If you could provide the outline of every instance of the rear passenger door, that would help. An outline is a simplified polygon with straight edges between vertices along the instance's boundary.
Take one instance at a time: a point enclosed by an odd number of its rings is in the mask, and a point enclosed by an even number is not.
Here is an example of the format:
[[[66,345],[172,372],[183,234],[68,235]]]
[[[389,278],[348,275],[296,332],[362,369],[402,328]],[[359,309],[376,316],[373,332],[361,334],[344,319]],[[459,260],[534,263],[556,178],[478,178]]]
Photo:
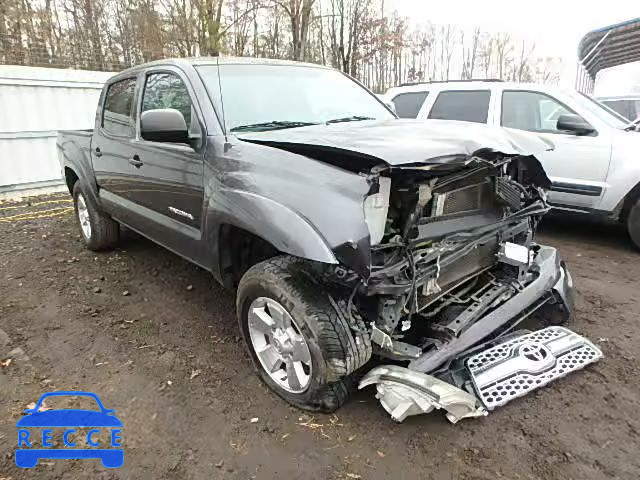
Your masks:
[[[446,90],[439,93],[432,106],[428,116],[429,119],[453,120],[480,123],[487,123],[489,115],[489,108],[491,97],[491,91],[487,89],[485,90]]]
[[[134,104],[136,85],[136,76],[128,78],[119,79],[108,85],[99,109],[100,120],[93,137],[91,146],[92,150],[91,155],[93,167],[100,190],[100,194],[110,196],[116,199],[129,198],[128,183],[130,173],[129,156],[129,149],[135,137]],[[112,204],[106,203],[108,212],[113,213]]]

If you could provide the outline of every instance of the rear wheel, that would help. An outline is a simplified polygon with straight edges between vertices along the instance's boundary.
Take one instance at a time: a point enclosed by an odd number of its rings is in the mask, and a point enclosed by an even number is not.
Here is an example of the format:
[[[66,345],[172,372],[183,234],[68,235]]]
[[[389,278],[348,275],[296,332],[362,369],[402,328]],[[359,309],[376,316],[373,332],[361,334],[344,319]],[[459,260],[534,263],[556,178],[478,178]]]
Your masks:
[[[108,215],[100,211],[89,195],[88,196],[79,182],[76,182],[73,188],[73,196],[75,213],[79,224],[81,234],[87,248],[91,250],[96,251],[112,248],[117,244],[119,237],[119,224]]]
[[[626,222],[627,230],[630,237],[636,248],[640,249],[640,198],[635,201],[635,202],[629,211]]]
[[[280,256],[260,263],[250,268],[240,280],[237,296],[237,311],[240,328],[258,375],[277,394],[291,404],[307,410],[331,412],[340,407],[347,399],[352,385],[351,374],[370,359],[371,353],[369,338],[354,334],[345,318],[334,308],[325,289],[314,280],[305,260],[287,256]]]

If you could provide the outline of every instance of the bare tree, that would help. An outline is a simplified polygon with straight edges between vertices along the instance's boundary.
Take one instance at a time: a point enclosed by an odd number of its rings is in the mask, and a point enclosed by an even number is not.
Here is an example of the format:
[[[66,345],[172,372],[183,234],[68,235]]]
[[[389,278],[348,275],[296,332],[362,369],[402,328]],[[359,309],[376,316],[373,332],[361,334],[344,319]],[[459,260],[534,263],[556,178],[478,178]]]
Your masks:
[[[535,48],[535,44],[532,43],[529,47],[526,46],[526,42],[522,40],[518,62],[514,71],[514,76],[513,80],[520,82],[527,81],[531,81],[531,72],[529,66],[529,61],[532,54]]]
[[[311,18],[312,8],[315,0],[274,0],[286,13],[290,21],[292,50],[291,57],[294,60],[304,60],[305,50],[309,25]]]
[[[461,79],[473,79],[477,59],[479,52],[479,48],[481,32],[480,28],[476,27],[471,36],[470,45],[466,46],[464,30],[461,33],[462,57],[462,70]]]
[[[440,55],[441,75],[441,80],[449,80],[451,61],[453,54],[453,46],[452,42],[453,38],[453,27],[448,24],[441,26],[440,34],[440,43],[441,51]]]
[[[511,61],[510,55],[513,49],[510,35],[505,33],[498,33],[494,38],[495,52],[498,69],[498,78],[504,79],[507,73],[508,67]]]
[[[195,0],[197,19],[197,23],[198,41],[200,53],[204,55],[209,55],[216,56],[220,53],[221,25],[224,0]]]
[[[367,9],[370,4],[370,0],[331,0],[331,9],[327,16],[328,20],[329,43],[333,65],[345,72],[353,76],[357,76],[357,71],[360,49],[360,42],[363,40],[362,35],[362,30],[363,22]]]
[[[303,60],[332,65],[363,81],[376,91],[383,91],[393,85],[406,81],[500,76],[518,81],[557,82],[560,63],[555,58],[541,59],[535,55],[535,46],[500,32],[482,32],[478,27],[462,32],[451,25],[426,24],[413,28],[407,19],[385,9],[385,0],[0,0],[0,63],[114,70],[158,58],[177,56],[231,54]]]

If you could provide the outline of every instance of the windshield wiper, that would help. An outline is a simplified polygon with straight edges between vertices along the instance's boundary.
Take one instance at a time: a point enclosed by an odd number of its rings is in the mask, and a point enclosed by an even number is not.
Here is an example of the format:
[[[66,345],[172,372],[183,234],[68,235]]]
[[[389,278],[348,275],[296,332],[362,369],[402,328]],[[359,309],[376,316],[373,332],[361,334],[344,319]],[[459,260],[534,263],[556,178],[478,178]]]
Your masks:
[[[355,121],[374,120],[375,120],[375,118],[366,116],[362,116],[354,115],[356,116],[351,116],[334,119],[326,121],[326,124],[339,123]]]
[[[313,125],[317,125],[317,123],[300,121],[295,121],[276,120],[272,121],[259,123],[243,125],[235,127],[229,130],[232,132],[255,131],[263,131],[280,129],[300,127]]]

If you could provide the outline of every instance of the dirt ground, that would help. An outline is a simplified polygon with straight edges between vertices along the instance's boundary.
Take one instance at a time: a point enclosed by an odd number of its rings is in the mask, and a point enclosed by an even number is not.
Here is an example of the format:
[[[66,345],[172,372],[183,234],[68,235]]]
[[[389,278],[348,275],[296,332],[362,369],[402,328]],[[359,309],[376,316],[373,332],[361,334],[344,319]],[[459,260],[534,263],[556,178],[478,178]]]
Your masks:
[[[95,254],[84,249],[65,195],[31,200],[31,204],[0,204],[0,361],[7,365],[0,368],[0,479],[274,479],[505,479],[584,480],[612,478],[635,480],[640,478],[639,293],[640,259],[619,227],[561,217],[546,220],[537,240],[558,247],[570,266],[578,289],[576,331],[588,336],[602,348],[606,357],[599,363],[511,403],[482,419],[468,419],[451,426],[441,412],[410,418],[404,424],[394,424],[369,390],[360,392],[335,415],[310,416],[287,405],[263,386],[253,371],[239,334],[234,314],[234,295],[218,286],[206,272],[136,235],[127,234],[117,251]],[[15,424],[28,404],[51,390],[84,390],[96,392],[123,422],[124,467],[105,470],[98,460],[41,461],[35,469],[21,470],[13,463],[18,434]]]

